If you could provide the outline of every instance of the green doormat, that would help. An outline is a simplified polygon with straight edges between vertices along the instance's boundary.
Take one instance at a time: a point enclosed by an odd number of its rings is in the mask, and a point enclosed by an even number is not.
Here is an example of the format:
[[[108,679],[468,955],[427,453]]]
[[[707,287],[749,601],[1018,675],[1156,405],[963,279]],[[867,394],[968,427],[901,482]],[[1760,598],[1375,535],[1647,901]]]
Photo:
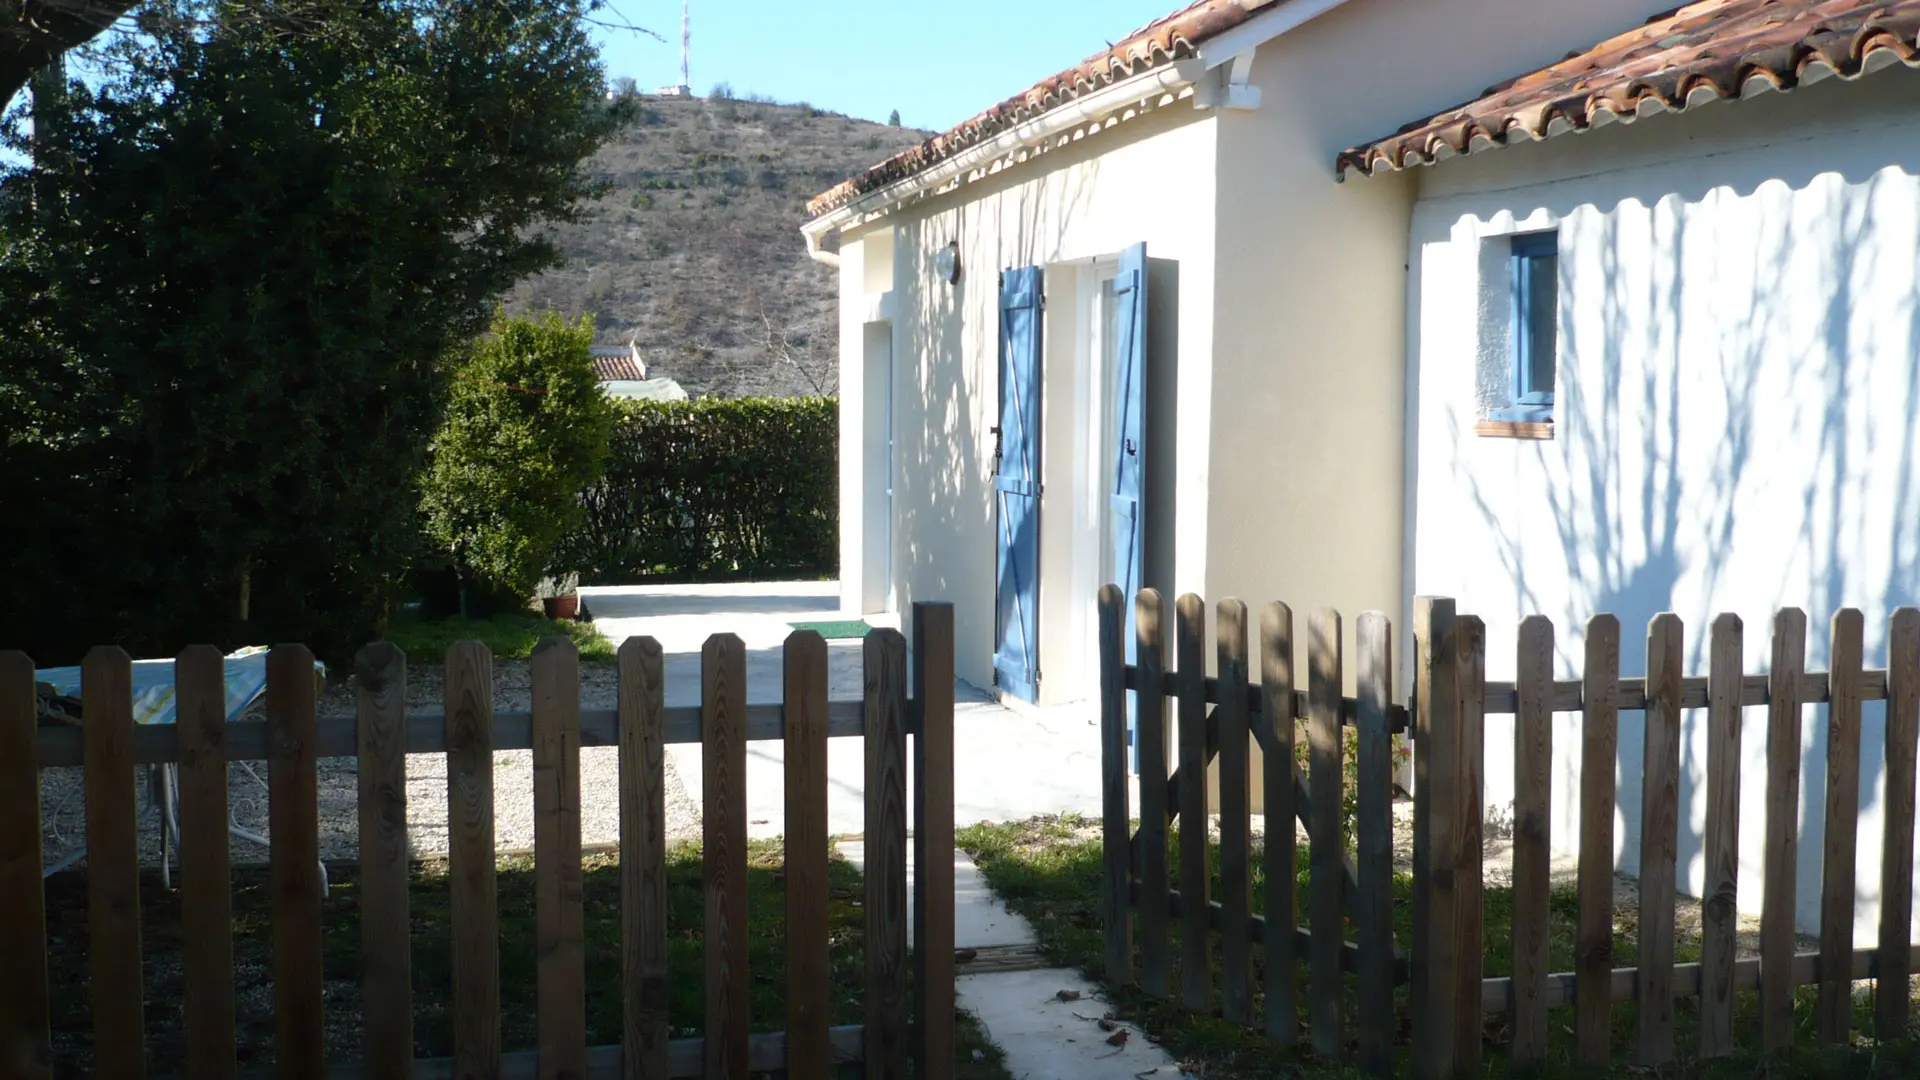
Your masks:
[[[789,624],[796,630],[818,632],[825,640],[850,639],[862,639],[873,629],[866,621],[857,620],[836,620],[805,622],[796,622]]]

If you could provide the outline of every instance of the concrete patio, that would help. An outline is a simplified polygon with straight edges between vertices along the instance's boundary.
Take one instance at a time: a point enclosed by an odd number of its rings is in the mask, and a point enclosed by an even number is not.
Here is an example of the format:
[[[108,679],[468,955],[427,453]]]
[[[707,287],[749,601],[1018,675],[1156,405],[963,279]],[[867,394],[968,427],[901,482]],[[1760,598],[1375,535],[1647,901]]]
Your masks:
[[[751,702],[778,702],[782,684],[782,644],[796,622],[846,618],[840,611],[837,581],[582,588],[582,593],[602,633],[617,644],[631,636],[652,636],[662,644],[668,705],[696,705],[700,699],[700,650],[710,634],[734,633],[744,641],[748,660],[748,697]],[[1047,813],[1100,813],[1100,781],[1097,712],[1093,703],[1038,710],[1004,708],[988,693],[962,682],[956,685],[955,744],[956,821],[960,824],[1017,819]],[[747,800],[750,836],[779,836],[784,830],[784,754],[779,741],[749,744]],[[855,835],[864,829],[864,757],[859,739],[834,739],[829,746],[829,831]],[[862,689],[862,644],[859,640],[829,641],[829,698],[858,700]],[[685,743],[667,748],[685,798],[697,807],[701,799],[701,747]],[[871,624],[886,625],[887,619],[868,617]]]

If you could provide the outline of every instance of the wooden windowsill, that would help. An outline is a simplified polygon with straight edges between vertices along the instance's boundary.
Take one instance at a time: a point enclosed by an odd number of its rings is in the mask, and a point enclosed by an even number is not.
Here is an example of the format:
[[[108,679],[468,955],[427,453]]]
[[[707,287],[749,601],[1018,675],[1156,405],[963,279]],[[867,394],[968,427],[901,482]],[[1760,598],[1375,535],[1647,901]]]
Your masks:
[[[1554,425],[1552,421],[1511,421],[1482,419],[1475,424],[1474,434],[1482,437],[1539,440],[1552,440],[1554,436]]]

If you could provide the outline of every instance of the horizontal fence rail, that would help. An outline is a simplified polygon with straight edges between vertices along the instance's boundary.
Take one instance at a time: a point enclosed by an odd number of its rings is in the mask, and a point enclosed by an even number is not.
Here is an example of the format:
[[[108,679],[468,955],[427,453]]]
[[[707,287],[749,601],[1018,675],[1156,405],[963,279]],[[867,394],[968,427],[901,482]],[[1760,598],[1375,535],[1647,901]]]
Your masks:
[[[1357,621],[1357,657],[1345,657],[1340,613],[1321,608],[1298,629],[1286,604],[1264,607],[1253,636],[1245,604],[1216,604],[1216,675],[1206,675],[1207,605],[1191,594],[1169,607],[1150,589],[1130,605],[1112,588],[1100,596],[1105,844],[1105,967],[1110,977],[1265,1031],[1281,1044],[1305,1039],[1321,1057],[1347,1056],[1348,1008],[1355,1009],[1357,1063],[1378,1076],[1395,1072],[1395,1049],[1408,1050],[1415,1077],[1453,1078],[1482,1072],[1487,1015],[1507,1016],[1513,1069],[1545,1063],[1556,1029],[1570,1032],[1568,1056],[1591,1067],[1612,1064],[1615,1003],[1638,1002],[1628,1049],[1636,1066],[1660,1066],[1684,1052],[1712,1058],[1735,1049],[1734,994],[1759,991],[1758,1048],[1781,1049],[1794,1043],[1796,988],[1818,987],[1811,1014],[1821,1044],[1852,1039],[1854,982],[1876,980],[1872,1036],[1907,1038],[1911,1022],[1910,978],[1920,964],[1910,930],[1920,710],[1920,611],[1904,607],[1889,617],[1886,668],[1864,667],[1862,613],[1845,608],[1830,623],[1830,671],[1806,671],[1806,617],[1794,608],[1775,616],[1766,674],[1747,674],[1741,620],[1724,614],[1706,627],[1708,675],[1683,674],[1687,627],[1667,613],[1647,626],[1645,677],[1621,678],[1621,626],[1608,614],[1585,625],[1580,679],[1554,679],[1554,625],[1537,615],[1519,624],[1512,681],[1488,682],[1485,625],[1442,597],[1414,604],[1413,684],[1404,705],[1393,700],[1392,624],[1375,612]],[[1617,731],[1622,713],[1643,714],[1637,966],[1613,967]],[[1483,855],[1488,715],[1514,716],[1511,922],[1502,941],[1487,942]],[[1741,745],[1746,710],[1765,710],[1764,820],[1748,824],[1765,841],[1759,955],[1738,955]],[[1796,949],[1801,746],[1810,723],[1825,728],[1824,803],[1818,951]],[[1391,738],[1404,734],[1414,743],[1411,938],[1394,939]],[[1704,899],[1678,894],[1681,746],[1688,725],[1704,725],[1708,753],[1692,780],[1706,805]],[[1574,971],[1549,969],[1551,820],[1578,818]],[[1858,853],[1862,703],[1885,700],[1885,829],[1877,852]],[[1855,948],[1856,862],[1875,860],[1881,919],[1873,948]],[[1675,904],[1701,905],[1700,960],[1675,962]],[[1249,845],[1246,791],[1256,769],[1266,791],[1269,828],[1262,852]],[[1137,728],[1140,807],[1136,832],[1125,779],[1128,730]],[[1256,857],[1266,866],[1265,914],[1250,912],[1246,869]],[[1555,759],[1553,715],[1578,714],[1578,740]],[[1309,837],[1304,905],[1295,895],[1296,817]],[[1410,1045],[1395,1047],[1394,985],[1406,984]],[[1256,1018],[1246,972],[1256,947],[1264,954],[1263,1009]],[[1675,1002],[1697,1011],[1696,1045],[1676,1046]],[[1487,948],[1509,955],[1508,973],[1490,977],[1482,968]],[[1306,925],[1274,935],[1274,913],[1302,910]],[[1207,842],[1210,815],[1218,814],[1217,861]],[[1571,1022],[1550,1027],[1548,1009],[1572,1009]]]
[[[863,1063],[869,1077],[953,1075],[953,610],[946,604],[913,605],[913,654],[899,631],[875,630],[864,640],[865,695],[856,702],[828,702],[826,642],[809,630],[788,636],[781,704],[747,703],[745,651],[737,636],[717,634],[702,651],[700,706],[664,708],[662,649],[651,638],[628,639],[619,650],[618,708],[581,710],[577,649],[567,638],[545,639],[531,658],[532,709],[495,714],[491,656],[478,643],[459,643],[448,650],[443,713],[407,714],[405,656],[390,644],[369,645],[356,659],[356,715],[317,718],[312,656],[303,646],[277,646],[269,655],[265,721],[227,723],[219,652],[195,646],[177,661],[178,725],[133,725],[129,657],[117,648],[94,649],[83,666],[81,725],[39,724],[29,659],[0,652],[0,1074],[53,1075],[49,982],[79,974],[48,969],[38,771],[69,764],[84,769],[94,1065],[98,1075],[139,1078],[148,1071],[134,772],[137,764],[179,763],[185,1075],[238,1077],[226,763],[265,759],[271,831],[274,1040],[277,1077],[743,1077],[759,1071],[822,1079],[846,1063]],[[358,782],[363,1060],[326,1063],[316,762],[325,757],[354,757]],[[415,1060],[406,758],[429,753],[447,757],[451,1057]],[[502,1052],[499,906],[493,814],[495,751],[533,750],[536,1051]],[[622,1042],[588,1047],[579,752],[584,745],[619,748]],[[770,739],[785,742],[786,1030],[749,1032],[746,744]],[[830,1027],[827,739],[857,736],[866,742],[865,1023]],[[665,746],[700,742],[703,777],[704,962],[699,972],[667,969]],[[705,1033],[699,1038],[669,1038],[668,981],[691,979],[705,986]],[[908,856],[921,883],[909,901]],[[907,951],[908,919],[917,927],[917,952]]]

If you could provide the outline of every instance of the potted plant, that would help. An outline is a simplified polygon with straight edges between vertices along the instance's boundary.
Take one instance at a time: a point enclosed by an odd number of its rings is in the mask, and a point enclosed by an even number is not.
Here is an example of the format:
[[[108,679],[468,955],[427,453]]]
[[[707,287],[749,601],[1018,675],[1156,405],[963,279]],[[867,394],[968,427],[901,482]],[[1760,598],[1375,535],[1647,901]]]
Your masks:
[[[539,583],[537,594],[541,602],[546,618],[558,620],[562,619],[571,620],[579,617],[578,573],[566,573],[543,578]]]

